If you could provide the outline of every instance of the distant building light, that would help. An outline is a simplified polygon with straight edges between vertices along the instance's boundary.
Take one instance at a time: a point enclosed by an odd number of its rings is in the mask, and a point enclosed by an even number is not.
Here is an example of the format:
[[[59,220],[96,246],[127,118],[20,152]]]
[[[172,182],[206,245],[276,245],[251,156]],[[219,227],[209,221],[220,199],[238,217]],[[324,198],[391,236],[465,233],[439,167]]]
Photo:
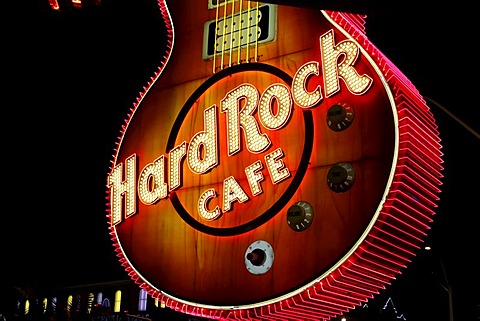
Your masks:
[[[57,0],[49,0],[49,4],[52,9],[58,11],[60,10],[60,7]]]
[[[82,1],[80,0],[72,0],[72,3],[74,7],[78,8],[82,8]]]
[[[102,4],[102,0],[90,0],[86,1],[82,0],[71,0],[63,1],[55,0],[48,0],[49,5],[52,10],[57,11],[68,11],[75,8],[79,9],[86,8],[94,6],[99,6]]]

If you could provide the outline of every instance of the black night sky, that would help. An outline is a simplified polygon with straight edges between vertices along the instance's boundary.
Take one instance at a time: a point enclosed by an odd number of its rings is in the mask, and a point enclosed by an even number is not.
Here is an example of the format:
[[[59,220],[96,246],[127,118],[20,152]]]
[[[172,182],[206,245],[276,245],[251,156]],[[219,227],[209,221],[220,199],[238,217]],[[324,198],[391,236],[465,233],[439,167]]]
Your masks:
[[[106,179],[116,141],[125,118],[142,88],[153,74],[164,53],[162,37],[164,26],[154,0],[128,1],[107,1],[100,7],[57,13],[38,3],[15,13],[10,26],[4,28],[3,63],[3,119],[2,132],[4,193],[0,225],[0,288],[11,286],[58,286],[84,284],[129,278],[117,262],[108,234],[106,214]],[[410,321],[422,320],[449,321],[445,275],[452,289],[455,321],[479,320],[480,312],[479,278],[480,166],[480,106],[476,98],[478,65],[476,45],[478,28],[473,10],[449,7],[440,3],[420,9],[399,2],[389,8],[369,7],[367,13],[366,32],[369,39],[407,76],[426,99],[438,123],[444,156],[444,176],[439,205],[427,243],[433,245],[433,252],[420,251],[405,271],[369,305],[382,306],[388,297],[392,298],[396,308]]]

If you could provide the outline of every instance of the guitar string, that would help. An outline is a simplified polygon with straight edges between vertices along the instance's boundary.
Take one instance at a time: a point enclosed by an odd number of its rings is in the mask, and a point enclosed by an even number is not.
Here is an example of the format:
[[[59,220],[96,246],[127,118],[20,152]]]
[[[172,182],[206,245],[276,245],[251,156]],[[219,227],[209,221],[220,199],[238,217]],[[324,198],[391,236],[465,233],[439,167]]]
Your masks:
[[[256,18],[255,23],[256,27],[255,34],[255,50],[254,61],[257,62],[258,62],[258,51],[259,33],[258,35],[259,29],[260,18],[259,7],[259,3],[257,0],[256,5]]]
[[[222,32],[223,38],[222,36],[223,41],[222,43],[221,62],[220,69],[223,69],[224,64],[225,52],[225,47],[226,43],[225,38],[227,34],[227,31],[228,25],[226,20],[227,16],[227,8],[228,0],[225,0],[224,3],[223,22],[223,28]]]
[[[241,46],[242,34],[243,16],[243,0],[240,0],[239,3],[239,24],[240,22],[238,29],[238,41],[237,60],[237,64],[240,64],[241,60]]]
[[[220,8],[221,4],[217,2],[216,10],[215,29],[215,42],[213,58],[213,73],[215,73],[218,67],[219,69],[223,69],[225,65],[225,55],[227,54],[226,43],[227,45],[226,37],[229,32],[230,38],[229,59],[228,66],[231,67],[233,58],[233,49],[235,41],[234,36],[236,30],[238,35],[237,42],[237,64],[241,64],[242,40],[244,19],[243,18],[243,0],[238,0],[239,3],[238,20],[239,25],[235,31],[236,17],[235,19],[236,0],[231,0],[231,16],[230,21],[227,21],[227,6],[230,1],[226,0],[223,3],[223,17],[220,16]],[[249,63],[251,58],[256,62],[258,61],[258,54],[259,36],[258,38],[260,13],[259,8],[259,2],[257,1],[254,9],[252,10],[251,1],[247,1],[247,24],[245,30],[245,62]],[[219,46],[221,46],[220,59],[220,66],[216,65]],[[220,35],[222,35],[223,42],[220,44],[218,41]],[[254,45],[251,44],[252,37],[254,37]],[[253,57],[250,57],[252,49],[254,52]],[[254,33],[251,32],[254,26],[255,28]],[[220,20],[222,20],[223,24],[221,27]],[[255,14],[255,18],[251,16]]]
[[[235,0],[233,0],[232,3],[231,19],[230,34],[229,62],[229,67],[233,66],[232,65],[232,55],[233,49],[234,39],[235,15]]]
[[[246,55],[245,62],[248,63],[249,61],[249,55],[250,47],[249,49],[250,41],[250,36],[251,18],[251,3],[252,2],[248,1],[247,12],[248,10],[248,17],[247,30],[246,51]]]
[[[214,48],[213,53],[213,75],[216,71],[216,55],[218,43],[217,42],[218,36],[218,32],[219,24],[218,26],[219,12],[219,5],[217,1],[216,11],[215,30]]]

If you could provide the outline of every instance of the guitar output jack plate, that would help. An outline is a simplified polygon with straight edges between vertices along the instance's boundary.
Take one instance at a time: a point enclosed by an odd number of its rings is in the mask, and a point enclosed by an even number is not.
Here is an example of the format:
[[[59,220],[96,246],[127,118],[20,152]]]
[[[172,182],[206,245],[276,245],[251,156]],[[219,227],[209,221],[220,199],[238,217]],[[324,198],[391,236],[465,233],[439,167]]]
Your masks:
[[[274,258],[274,254],[273,249],[269,243],[262,240],[258,240],[250,245],[246,250],[244,258],[246,267],[249,272],[253,274],[258,275],[263,274],[269,271],[273,264]]]

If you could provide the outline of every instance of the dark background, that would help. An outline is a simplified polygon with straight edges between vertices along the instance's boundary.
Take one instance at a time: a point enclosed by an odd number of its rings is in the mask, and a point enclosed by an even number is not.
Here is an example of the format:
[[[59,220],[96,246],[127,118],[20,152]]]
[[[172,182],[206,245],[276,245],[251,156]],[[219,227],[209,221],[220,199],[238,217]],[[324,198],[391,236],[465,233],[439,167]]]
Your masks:
[[[165,28],[155,0],[104,1],[101,6],[53,13],[41,0],[3,14],[11,22],[3,31],[2,133],[3,183],[0,240],[0,288],[15,286],[50,287],[84,284],[128,278],[115,257],[108,233],[106,214],[106,179],[121,126],[135,99],[157,69],[164,53],[163,33]],[[433,246],[433,252],[419,251],[407,268],[390,286],[367,304],[381,308],[390,296],[396,308],[407,320],[448,320],[448,293],[442,286],[451,286],[455,321],[480,320],[479,257],[480,187],[480,111],[478,82],[477,18],[473,10],[460,3],[422,3],[422,9],[409,2],[399,2],[390,6],[366,5],[366,33],[372,43],[382,51],[407,77],[427,100],[439,127],[444,163],[442,192],[432,229],[426,241]]]

